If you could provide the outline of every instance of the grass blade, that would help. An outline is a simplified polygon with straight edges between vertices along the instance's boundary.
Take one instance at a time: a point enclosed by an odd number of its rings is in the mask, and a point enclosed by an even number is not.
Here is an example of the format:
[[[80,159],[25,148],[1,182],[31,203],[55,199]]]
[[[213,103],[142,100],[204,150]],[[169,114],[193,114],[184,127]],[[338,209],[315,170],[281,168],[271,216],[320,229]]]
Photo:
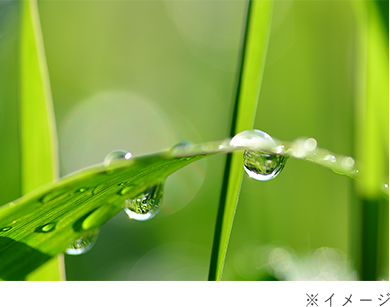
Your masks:
[[[364,170],[366,174],[356,185],[360,204],[360,241],[357,245],[360,252],[360,259],[358,259],[357,269],[362,280],[376,280],[388,270],[388,231],[388,199],[383,199],[381,188],[384,182],[388,183],[389,116],[389,86],[388,37],[388,1],[356,1],[354,4],[357,12],[359,31],[358,65],[359,71],[357,82],[356,125],[356,156],[366,168]]]
[[[37,4],[36,0],[23,0],[21,4],[20,61],[20,84],[19,88],[20,96],[20,131],[21,153],[21,189],[22,195],[27,193],[35,189],[44,184],[52,181],[58,177],[58,160],[56,133],[53,109],[48,75],[39,20]],[[61,256],[48,264],[33,276],[32,279],[55,280],[59,280],[63,279],[63,261]]]
[[[171,158],[167,152],[139,158],[134,158],[129,161],[115,161],[109,166],[104,164],[98,165],[63,178],[55,183],[49,183],[4,206],[0,207],[0,278],[7,280],[23,280],[33,271],[57,255],[64,252],[70,243],[96,230],[105,222],[120,211],[126,199],[130,199],[136,196],[157,182],[166,178],[169,174],[195,160],[204,156],[177,158]]]
[[[278,148],[271,148],[262,141],[246,143],[247,138],[241,143],[236,138],[193,145],[175,147],[169,151],[130,159],[120,158],[82,170],[40,187],[18,199],[12,202],[0,207],[0,279],[15,280],[25,279],[33,271],[67,249],[70,244],[76,240],[94,233],[108,220],[122,210],[127,200],[136,198],[140,194],[152,186],[162,182],[172,173],[192,162],[212,154],[240,151],[248,149],[274,152]],[[312,160],[312,155],[295,157],[325,166],[345,175],[356,172],[355,168],[344,171],[342,163],[332,163],[325,158],[330,154],[334,155],[338,161],[353,158],[330,153],[327,149],[316,148],[314,153],[317,160]],[[285,155],[291,155],[295,148],[301,153],[303,144],[299,139],[292,143],[286,142],[280,143],[286,148]]]
[[[252,129],[258,101],[263,73],[269,33],[273,4],[272,0],[262,1],[253,0],[248,2],[243,38],[239,71],[239,75],[237,81],[237,89],[234,107],[231,129],[231,136],[243,130]],[[234,216],[243,174],[241,153],[234,153],[227,156],[218,212],[213,243],[209,274],[209,280],[221,280],[222,277],[223,267],[226,256],[229,238],[233,223]]]

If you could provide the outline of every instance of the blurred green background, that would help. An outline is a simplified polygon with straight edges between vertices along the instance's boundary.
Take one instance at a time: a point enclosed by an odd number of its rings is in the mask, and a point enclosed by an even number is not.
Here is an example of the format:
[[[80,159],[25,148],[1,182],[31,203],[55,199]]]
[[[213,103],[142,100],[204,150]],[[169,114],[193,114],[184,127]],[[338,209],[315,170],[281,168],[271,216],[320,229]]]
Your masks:
[[[125,149],[137,156],[165,150],[183,140],[202,142],[228,138],[236,64],[245,8],[245,1],[181,1],[38,1],[39,10],[53,98],[59,140],[61,176],[103,161],[105,155],[114,149]],[[259,182],[244,176],[225,267],[224,280],[251,280],[272,279],[303,280],[356,280],[360,216],[352,180],[314,164],[290,158],[281,175],[268,182]],[[276,138],[289,141],[301,136],[316,137],[319,146],[341,154],[354,156],[354,83],[358,28],[354,9],[351,1],[276,1],[275,5],[266,64],[255,126]],[[125,213],[121,213],[102,226],[96,246],[84,256],[65,256],[67,280],[206,280],[222,179],[225,155],[216,155],[197,162],[174,174],[167,180],[162,208],[156,217],[146,222],[130,221]],[[19,197],[19,156],[17,110],[17,57],[18,1],[0,1],[0,135],[2,142],[0,174],[0,202],[5,203]],[[388,212],[383,218],[381,243],[385,248],[381,256],[378,278],[388,280]]]

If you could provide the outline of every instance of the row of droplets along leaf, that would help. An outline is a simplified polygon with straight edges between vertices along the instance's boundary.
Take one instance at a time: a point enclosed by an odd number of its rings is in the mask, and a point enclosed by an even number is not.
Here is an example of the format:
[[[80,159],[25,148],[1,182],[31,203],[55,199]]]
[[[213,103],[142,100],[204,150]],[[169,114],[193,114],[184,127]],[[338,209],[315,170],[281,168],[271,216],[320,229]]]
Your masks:
[[[266,181],[275,178],[283,169],[289,156],[310,161],[330,168],[335,172],[356,178],[359,172],[355,167],[355,162],[352,157],[334,154],[325,149],[317,148],[317,141],[313,138],[300,138],[290,143],[278,141],[265,132],[258,130],[248,130],[238,134],[231,139],[200,144],[193,144],[189,142],[183,142],[173,147],[170,151],[170,155],[176,158],[224,152],[231,152],[237,150],[244,150],[243,163],[244,170],[251,178],[261,181]],[[122,207],[131,220],[145,221],[151,219],[157,214],[162,203],[165,178],[156,182],[138,195],[125,200]],[[93,229],[71,243],[66,250],[66,254],[75,255],[82,254],[90,250],[96,241],[98,234],[98,229]],[[130,160],[132,156],[131,152],[123,150],[117,150],[108,154],[103,161],[109,173],[111,165],[120,160]],[[51,222],[39,227],[34,231],[44,233],[48,233],[55,229],[56,223]],[[46,202],[61,196],[54,193],[48,193],[41,201]],[[122,182],[124,186],[120,192],[121,196],[127,194],[134,186],[125,186]],[[0,227],[0,233],[11,230],[12,226]],[[99,186],[94,189],[95,194],[100,192]],[[384,190],[388,192],[388,185],[384,184]],[[81,188],[78,192],[83,193],[87,189]]]
[[[126,199],[123,208],[129,218],[139,221],[146,221],[151,219],[158,213],[163,200],[164,180],[162,180],[135,197],[130,199]],[[244,155],[244,168],[249,176],[257,180],[264,181],[269,180],[277,176],[283,168],[287,157],[281,155],[277,155],[264,152],[251,151],[247,150]],[[80,255],[90,250],[97,240],[98,230],[82,237],[72,242],[66,250],[66,253],[70,255]],[[120,159],[124,159],[128,160],[132,157],[132,153],[124,150],[117,150],[108,154],[104,159],[104,163],[107,167],[114,161]],[[186,141],[178,144],[173,148],[192,146],[192,142]],[[266,138],[273,142],[272,138],[267,134],[261,131],[257,130],[261,137]]]

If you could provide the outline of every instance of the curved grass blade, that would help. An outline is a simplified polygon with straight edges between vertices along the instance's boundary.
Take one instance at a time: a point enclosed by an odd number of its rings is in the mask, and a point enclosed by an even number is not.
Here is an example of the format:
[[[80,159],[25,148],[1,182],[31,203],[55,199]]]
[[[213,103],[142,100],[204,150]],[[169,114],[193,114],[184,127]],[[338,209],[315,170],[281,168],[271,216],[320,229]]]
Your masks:
[[[167,158],[165,154],[133,159],[127,163],[119,163],[119,167],[99,165],[63,178],[55,183],[51,183],[39,188],[15,201],[4,206],[0,207],[0,278],[8,280],[21,280],[41,265],[57,255],[64,252],[71,242],[93,231],[110,218],[121,210],[125,199],[133,197],[140,193],[152,184],[197,158]]]
[[[248,142],[239,138],[193,145],[179,146],[169,151],[136,158],[114,160],[109,164],[100,164],[69,175],[55,182],[44,185],[16,200],[0,207],[0,278],[7,280],[23,280],[33,271],[57,255],[65,251],[69,244],[83,236],[93,233],[103,224],[121,210],[127,199],[132,199],[152,186],[163,181],[169,175],[192,162],[212,154],[246,150],[259,150],[277,154],[287,155],[306,160],[328,167],[340,173],[350,175],[356,174],[356,168],[345,168],[342,161],[353,158],[334,154],[319,147],[306,154],[302,154],[302,143],[300,139],[291,143],[279,141],[276,147],[270,147],[260,142]],[[328,154],[334,156],[338,162],[329,162],[326,158]],[[312,157],[313,152],[317,154]]]
[[[231,129],[231,136],[243,130],[252,129],[253,127],[260,90],[263,73],[271,21],[273,3],[272,0],[249,0],[247,10],[244,30],[238,79]],[[223,181],[221,191],[220,202],[217,217],[209,271],[209,280],[221,280],[224,263],[226,256],[230,234],[232,228],[236,206],[241,185],[243,172],[242,167],[242,154],[238,153],[234,153],[227,156]]]
[[[39,20],[37,4],[36,0],[23,0],[21,4],[20,51],[20,84],[19,88],[20,98],[20,118],[21,170],[21,189],[22,195],[27,193],[46,183],[50,182],[58,177],[58,160],[56,133],[54,116],[48,75]],[[60,256],[43,267],[31,278],[34,280],[64,280],[63,258]]]

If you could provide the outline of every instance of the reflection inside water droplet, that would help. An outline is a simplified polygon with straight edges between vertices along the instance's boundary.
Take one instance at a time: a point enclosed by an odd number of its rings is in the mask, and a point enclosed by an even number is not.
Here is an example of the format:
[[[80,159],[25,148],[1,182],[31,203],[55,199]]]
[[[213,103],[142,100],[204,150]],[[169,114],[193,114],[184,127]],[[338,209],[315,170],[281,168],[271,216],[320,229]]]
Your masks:
[[[144,192],[132,199],[125,200],[124,210],[129,217],[136,220],[143,221],[148,220],[155,216],[158,212],[160,206],[162,202],[163,194],[164,183],[160,183],[152,186]]]
[[[132,155],[132,153],[124,150],[115,150],[107,155],[104,160],[104,164],[108,165],[113,161],[119,159],[124,159],[128,160],[131,159]]]
[[[271,179],[277,176],[281,171],[286,163],[287,157],[281,155],[277,155],[261,152],[247,150],[244,154],[244,168],[247,173],[251,178],[262,181],[266,181]]]
[[[266,181],[271,179],[278,175],[283,168],[287,160],[287,156],[277,154],[274,152],[281,153],[285,151],[285,150],[283,145],[278,145],[270,135],[260,130],[248,130],[239,133],[232,138],[230,142],[230,146],[241,147],[246,147],[259,148],[259,150],[245,150],[243,161],[245,170],[250,177],[262,181]]]
[[[95,231],[88,234],[84,235],[70,244],[66,250],[65,253],[69,255],[80,255],[85,253],[89,251],[94,245],[97,240],[99,232],[99,229],[95,230]]]

